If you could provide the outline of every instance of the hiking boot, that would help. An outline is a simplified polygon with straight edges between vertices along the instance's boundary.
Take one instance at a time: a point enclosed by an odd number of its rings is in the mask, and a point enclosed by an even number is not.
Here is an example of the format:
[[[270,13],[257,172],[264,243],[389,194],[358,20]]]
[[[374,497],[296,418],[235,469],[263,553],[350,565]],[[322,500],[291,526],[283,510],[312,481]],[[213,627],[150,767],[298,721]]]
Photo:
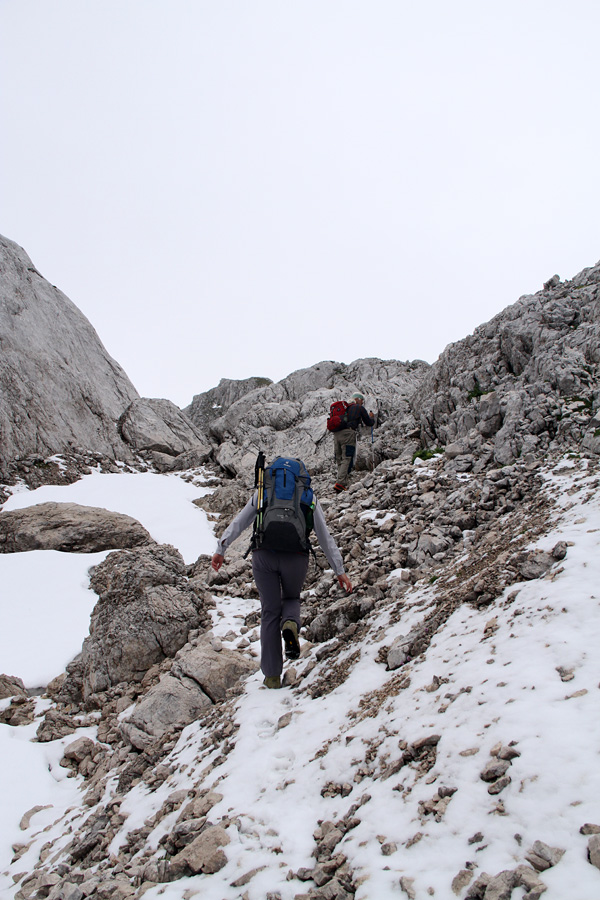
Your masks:
[[[337,481],[334,485],[334,490],[339,493],[339,492],[346,491],[347,487],[338,482]]]
[[[285,653],[287,660],[296,660],[300,655],[300,646],[298,636],[298,627],[296,621],[288,620],[282,625],[282,636],[284,641]]]
[[[279,675],[274,676],[265,676],[263,683],[267,688],[272,689],[277,689],[281,688],[281,679]]]

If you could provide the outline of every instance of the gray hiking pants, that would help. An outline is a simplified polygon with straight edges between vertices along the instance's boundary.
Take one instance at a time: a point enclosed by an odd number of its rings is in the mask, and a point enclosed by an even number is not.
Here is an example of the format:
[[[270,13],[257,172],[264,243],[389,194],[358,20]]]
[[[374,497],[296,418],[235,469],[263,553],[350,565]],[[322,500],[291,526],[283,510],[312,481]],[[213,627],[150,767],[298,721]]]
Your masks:
[[[261,668],[264,676],[276,676],[281,674],[283,667],[281,625],[288,620],[296,622],[299,631],[301,626],[300,611],[300,594],[306,577],[309,560],[308,554],[262,550],[255,550],[252,555],[252,562],[254,578],[261,599]]]
[[[347,428],[338,432],[334,432],[334,442],[335,460],[337,467],[337,482],[346,487],[348,486],[349,475],[352,470],[355,458],[357,437],[357,431],[351,428]]]

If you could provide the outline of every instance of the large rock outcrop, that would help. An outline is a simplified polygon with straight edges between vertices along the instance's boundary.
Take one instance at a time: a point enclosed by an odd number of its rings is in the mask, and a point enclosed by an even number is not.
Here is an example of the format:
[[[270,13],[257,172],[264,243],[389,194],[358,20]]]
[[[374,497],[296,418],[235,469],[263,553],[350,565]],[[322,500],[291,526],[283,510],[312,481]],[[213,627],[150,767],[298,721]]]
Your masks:
[[[233,688],[242,679],[255,672],[258,666],[241,653],[218,646],[217,650],[214,646],[209,635],[199,639],[194,646],[187,646],[179,651],[170,670],[137,704],[120,727],[125,738],[134,746],[141,750],[148,749],[169,730],[174,727],[181,728],[195,720],[204,711],[213,705],[226,699],[229,689]]]
[[[159,470],[183,469],[206,462],[211,454],[211,446],[186,415],[169,400],[141,398],[121,366],[110,357],[89,321],[65,295],[41,276],[24,250],[12,241],[0,236],[0,480],[12,482],[17,461],[37,466],[36,484],[55,479],[52,469],[44,470],[44,460],[57,453],[79,458],[95,455],[111,460],[134,460],[136,451],[146,451]],[[27,475],[22,466],[16,470],[19,477]]]
[[[411,402],[412,409],[420,424],[422,443],[428,447],[443,446],[455,456],[478,454],[479,459],[506,466],[520,457],[554,446],[581,445],[591,453],[600,452],[600,439],[598,365],[600,361],[600,263],[562,284],[556,275],[535,295],[523,297],[466,338],[448,347],[423,379]]]
[[[63,552],[90,553],[113,549],[126,549],[154,543],[148,531],[135,519],[127,515],[100,508],[83,506],[75,503],[65,503],[47,502],[22,509],[0,512],[0,553],[24,552],[34,550],[55,550]]]
[[[114,552],[91,571],[90,586],[100,597],[92,613],[89,636],[84,641],[81,654],[68,668],[67,680],[63,689],[67,694],[82,698],[93,705],[93,696],[106,691],[120,683],[139,683],[151,667],[174,655],[186,643],[189,631],[208,624],[208,615],[200,588],[191,584],[186,577],[186,568],[180,553],[171,545],[152,545],[148,547]]]
[[[211,456],[211,447],[207,440],[186,415],[169,400],[141,398],[133,401],[124,413],[119,422],[120,433],[125,441],[137,449],[151,452],[158,469],[169,469],[175,467],[175,458],[182,455],[186,465],[179,464],[178,468],[187,468],[205,463]]]
[[[210,425],[214,420],[221,417],[233,403],[252,391],[265,387],[272,384],[271,379],[260,377],[251,377],[243,380],[221,379],[217,387],[213,388],[206,392],[194,396],[191,404],[183,412],[200,428],[207,433]]]
[[[349,397],[358,389],[365,395],[367,407],[377,414],[377,459],[396,455],[399,435],[403,435],[402,442],[418,425],[410,409],[409,401],[429,367],[424,361],[400,362],[395,360],[363,359],[347,365],[331,361],[324,361],[309,368],[296,371],[281,381],[251,390],[227,406],[224,397],[221,407],[222,414],[209,424],[207,434],[215,447],[215,459],[226,472],[249,479],[253,473],[257,450],[262,449],[269,459],[281,454],[301,457],[312,472],[323,471],[331,466],[332,442],[325,426],[330,404],[335,400]],[[199,427],[207,426],[200,407],[192,405],[187,411]]]
[[[79,447],[122,459],[130,455],[117,430],[117,421],[128,405],[139,395],[123,370],[109,355],[89,321],[65,295],[41,276],[23,249],[0,235],[0,472],[10,461],[33,454],[45,456]]]

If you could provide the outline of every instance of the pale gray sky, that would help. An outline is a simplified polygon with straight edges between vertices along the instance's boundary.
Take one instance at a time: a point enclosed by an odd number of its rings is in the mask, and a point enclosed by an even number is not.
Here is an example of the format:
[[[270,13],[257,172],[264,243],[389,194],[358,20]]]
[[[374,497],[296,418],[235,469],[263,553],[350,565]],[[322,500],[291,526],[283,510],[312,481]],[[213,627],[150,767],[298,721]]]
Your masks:
[[[599,260],[600,4],[595,0],[409,0],[31,0],[0,0],[0,59],[2,140],[0,144],[0,232],[22,245],[40,271],[83,311],[143,396],[166,396],[182,406],[224,377],[267,376],[276,379],[326,358],[346,362],[366,356],[434,361],[448,343],[461,339],[523,294],[535,292],[555,271],[566,279]]]

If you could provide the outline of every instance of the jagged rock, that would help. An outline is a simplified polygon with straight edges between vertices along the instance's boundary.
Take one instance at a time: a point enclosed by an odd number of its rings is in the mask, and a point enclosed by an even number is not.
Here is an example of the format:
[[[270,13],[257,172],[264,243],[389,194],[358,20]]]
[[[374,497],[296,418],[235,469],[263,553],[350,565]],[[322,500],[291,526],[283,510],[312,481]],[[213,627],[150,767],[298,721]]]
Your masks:
[[[399,880],[399,884],[401,889],[407,896],[411,900],[416,900],[416,893],[414,887],[414,879],[406,876],[401,876]]]
[[[596,453],[597,433],[585,427],[592,414],[590,366],[598,362],[600,339],[600,319],[597,300],[600,264],[576,275],[572,282],[551,284],[539,294],[523,297],[465,339],[449,346],[424,376],[411,401],[411,408],[420,421],[422,442],[427,446],[445,445],[454,457],[466,452],[476,436],[489,443],[495,460],[502,465],[510,464],[522,454],[560,442],[565,446],[574,446],[585,440],[584,448]]]
[[[525,553],[520,556],[517,561],[518,571],[524,580],[531,580],[543,577],[556,561],[552,554],[537,550]]]
[[[460,870],[454,878],[451,885],[453,891],[456,895],[460,895],[464,889],[469,885],[473,878],[473,869],[465,868]]]
[[[308,897],[312,900],[353,900],[354,894],[347,890],[340,882],[337,878],[333,878],[322,887],[310,890]]]
[[[83,900],[85,895],[79,885],[75,883],[67,881],[62,881],[54,886],[48,895],[48,900]]]
[[[204,393],[195,395],[191,403],[184,411],[193,423],[206,433],[211,423],[225,414],[231,405],[241,398],[255,390],[260,389],[272,384],[271,379],[260,377],[252,377],[241,380],[221,379],[218,386]]]
[[[143,750],[149,749],[168,731],[173,728],[181,728],[198,718],[200,714],[213,705],[207,695],[193,682],[187,680],[183,681],[166,674],[157,686],[151,690],[137,706],[133,714],[120,724],[120,730],[125,739],[138,749]]]
[[[184,413],[169,400],[140,398],[132,401],[119,420],[120,432],[125,442],[138,450],[153,451],[173,458],[187,451],[194,451],[196,464],[201,464],[210,458],[211,448],[201,433]]]
[[[122,682],[139,682],[154,664],[174,655],[186,643],[188,632],[208,622],[208,615],[201,596],[193,589],[185,576],[186,568],[180,553],[170,545],[156,545],[148,547],[112,553],[91,571],[90,586],[100,597],[91,616],[90,634],[84,641],[81,654],[68,668],[61,695],[82,695],[86,702],[94,695]]]
[[[394,670],[405,664],[410,658],[410,646],[412,641],[403,634],[394,640],[387,654],[387,666],[389,670]]]
[[[543,871],[557,864],[565,853],[565,850],[558,848],[553,848],[541,841],[535,841],[532,847],[526,855],[526,858],[537,871]]]
[[[511,900],[512,892],[517,883],[517,878],[513,870],[505,870],[490,879],[485,890],[485,900]]]
[[[83,506],[75,503],[65,503],[47,502],[22,509],[0,512],[0,553],[26,552],[32,550],[56,550],[64,552],[90,553],[112,549],[131,548],[154,543],[153,539],[144,527],[132,517],[100,508]]]
[[[525,897],[528,900],[539,900],[542,894],[547,890],[547,886],[542,882],[535,870],[525,865],[519,865],[515,870],[516,881],[518,885],[524,887],[526,891]]]
[[[76,731],[76,724],[71,717],[63,713],[59,710],[55,708],[51,708],[47,712],[37,730],[36,736],[39,742],[47,742],[54,741],[73,733]]]
[[[259,665],[245,657],[242,653],[224,648],[218,652],[213,649],[209,639],[201,639],[198,645],[190,650],[178,654],[171,669],[171,675],[181,679],[189,679],[196,683],[214,704],[225,699],[228,691],[240,680],[257,671]]]
[[[209,791],[201,794],[193,798],[181,811],[178,821],[182,821],[192,818],[197,819],[207,816],[213,806],[214,806],[223,799],[222,795],[213,791]]]
[[[215,703],[224,700],[228,690],[242,678],[256,671],[258,665],[246,659],[240,652],[222,649],[219,653],[212,649],[209,639],[204,639],[196,648],[179,652],[168,674],[163,676],[157,685],[150,690],[136,706],[131,715],[121,723],[120,730],[126,740],[139,749],[148,749],[168,731],[174,727],[181,728],[193,721]]]
[[[600,832],[591,836],[588,842],[587,848],[589,861],[593,865],[600,870]]]
[[[10,705],[4,709],[0,709],[0,721],[5,725],[11,725],[14,729],[21,725],[29,725],[33,722],[35,714],[35,705],[33,701],[18,695],[12,698]]]
[[[0,677],[0,700],[12,697],[19,697],[26,698],[28,695],[23,681],[18,677],[1,674]]]
[[[510,762],[506,760],[491,759],[486,765],[480,774],[481,781],[492,782],[500,778],[506,773],[510,766]]]
[[[64,758],[79,763],[83,761],[86,756],[90,756],[98,749],[98,745],[94,741],[84,735],[71,743],[65,747]]]
[[[374,601],[368,597],[343,597],[314,618],[306,630],[306,640],[313,642],[324,642],[338,634],[351,624],[358,621],[370,612],[374,606]]]
[[[188,874],[212,874],[220,870],[227,862],[227,858],[222,848],[231,842],[226,830],[220,826],[212,826],[203,832],[173,858],[170,865],[170,878],[176,879]]]
[[[31,818],[38,812],[42,811],[45,809],[51,808],[51,805],[37,805],[26,811],[21,818],[19,825],[20,829],[24,831],[28,829],[30,825]]]

